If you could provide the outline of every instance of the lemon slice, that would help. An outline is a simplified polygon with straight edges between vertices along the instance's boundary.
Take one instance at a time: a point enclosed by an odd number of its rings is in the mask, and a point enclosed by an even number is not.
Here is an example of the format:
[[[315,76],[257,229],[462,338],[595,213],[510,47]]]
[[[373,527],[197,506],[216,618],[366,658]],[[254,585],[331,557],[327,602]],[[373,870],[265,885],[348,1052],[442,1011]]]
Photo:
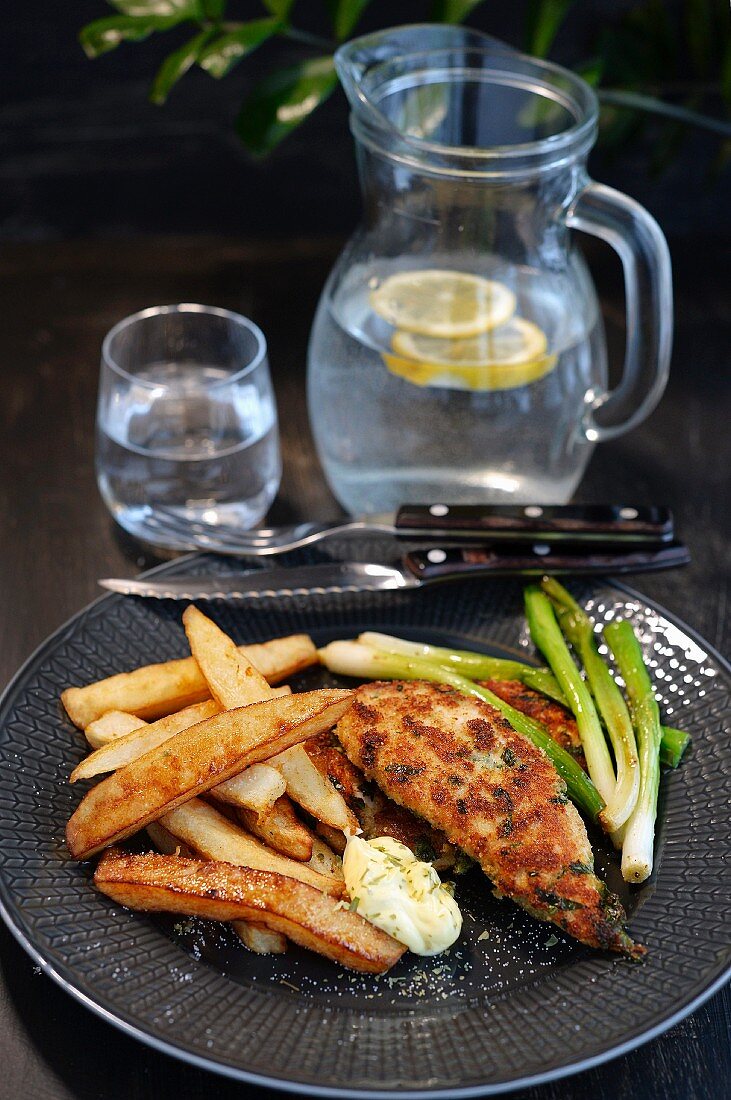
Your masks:
[[[450,270],[427,269],[419,271],[405,271],[389,277],[371,294],[370,303],[375,313],[400,331],[434,337],[456,338],[467,337],[486,332],[505,323],[514,313],[516,306],[515,295],[506,285],[474,275]]]
[[[519,317],[513,317],[508,323],[495,330],[467,338],[447,340],[400,331],[394,334],[392,343],[394,354],[384,353],[383,359],[390,372],[420,386],[434,386],[479,391],[515,388],[534,382],[550,372],[556,364],[557,356],[547,353],[547,340],[545,334],[536,324]]]

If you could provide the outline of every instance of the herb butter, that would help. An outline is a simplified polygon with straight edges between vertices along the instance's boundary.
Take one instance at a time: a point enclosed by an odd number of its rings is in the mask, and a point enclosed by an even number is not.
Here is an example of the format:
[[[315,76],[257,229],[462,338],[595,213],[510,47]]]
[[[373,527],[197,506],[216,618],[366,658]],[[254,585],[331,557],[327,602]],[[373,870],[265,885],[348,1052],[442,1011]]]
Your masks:
[[[343,871],[352,909],[405,945],[416,954],[428,956],[443,952],[456,941],[461,931],[462,916],[449,888],[443,884],[430,864],[420,861],[408,847],[387,836],[368,841],[352,835],[348,840],[343,859]]]

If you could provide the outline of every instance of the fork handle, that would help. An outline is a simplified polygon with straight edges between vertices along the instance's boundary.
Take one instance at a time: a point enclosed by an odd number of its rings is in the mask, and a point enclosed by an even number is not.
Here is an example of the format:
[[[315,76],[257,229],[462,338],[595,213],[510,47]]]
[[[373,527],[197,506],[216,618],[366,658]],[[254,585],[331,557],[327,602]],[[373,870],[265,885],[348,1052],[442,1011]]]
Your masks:
[[[455,535],[465,538],[509,538],[516,540],[540,538],[551,542],[564,539],[579,540],[648,540],[655,542],[671,540],[673,536],[673,517],[668,507],[612,504],[564,505],[454,505],[438,504],[406,504],[399,508],[395,522],[397,534],[403,537],[416,534]]]

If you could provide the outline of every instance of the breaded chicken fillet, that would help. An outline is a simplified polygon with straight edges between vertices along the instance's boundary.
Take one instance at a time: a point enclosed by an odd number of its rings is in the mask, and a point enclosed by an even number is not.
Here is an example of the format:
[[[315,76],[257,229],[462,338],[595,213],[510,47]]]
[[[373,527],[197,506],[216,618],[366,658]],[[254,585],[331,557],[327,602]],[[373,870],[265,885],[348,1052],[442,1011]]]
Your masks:
[[[369,683],[358,688],[355,702],[336,727],[336,734],[352,762],[379,785],[386,795],[426,821],[477,862],[493,882],[497,895],[510,897],[539,919],[550,921],[585,944],[638,958],[645,950],[633,943],[622,927],[625,915],[619,901],[593,873],[593,854],[582,819],[566,794],[565,785],[544,753],[509,725],[492,706],[445,686],[418,682]]]
[[[471,865],[470,861],[460,859],[459,854],[442,833],[430,827],[428,823],[384,795],[377,785],[370,781],[351,763],[333,732],[329,731],[305,741],[304,748],[321,773],[327,777],[340,792],[360,825],[364,839],[368,840],[387,835],[406,845],[421,859],[432,863],[437,871],[452,871],[456,863],[461,864],[463,870]],[[320,830],[331,845],[341,852],[344,848],[345,840],[342,832],[325,828]]]

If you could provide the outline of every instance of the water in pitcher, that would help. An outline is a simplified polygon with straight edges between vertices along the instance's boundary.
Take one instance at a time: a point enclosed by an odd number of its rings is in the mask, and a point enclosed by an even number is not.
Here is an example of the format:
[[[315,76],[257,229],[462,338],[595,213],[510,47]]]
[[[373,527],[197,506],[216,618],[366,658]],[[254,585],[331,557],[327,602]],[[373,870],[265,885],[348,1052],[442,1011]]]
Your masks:
[[[404,501],[496,502],[559,502],[570,498],[583,468],[587,443],[580,428],[587,397],[605,374],[603,333],[593,294],[578,303],[576,272],[553,274],[482,258],[479,274],[510,290],[512,317],[486,335],[459,340],[399,332],[389,311],[378,304],[379,288],[404,271],[404,256],[391,265],[381,259],[376,266],[353,265],[332,295],[326,290],[321,301],[310,343],[309,406],[313,429],[328,480],[343,505],[353,514],[386,512]],[[526,344],[524,355],[508,352],[505,366],[479,349],[493,347],[501,332]],[[431,256],[429,274],[440,293],[438,272],[454,275],[454,258]],[[434,314],[424,310],[427,327]]]
[[[150,534],[156,508],[163,507],[186,519],[210,523],[237,523],[247,527],[261,520],[276,492],[281,471],[274,401],[254,385],[239,385],[233,397],[230,388],[217,395],[216,384],[226,382],[230,374],[220,368],[193,363],[154,363],[139,373],[134,384],[100,410],[97,432],[97,467],[102,496],[122,526],[143,539]],[[167,386],[174,379],[174,392]]]

